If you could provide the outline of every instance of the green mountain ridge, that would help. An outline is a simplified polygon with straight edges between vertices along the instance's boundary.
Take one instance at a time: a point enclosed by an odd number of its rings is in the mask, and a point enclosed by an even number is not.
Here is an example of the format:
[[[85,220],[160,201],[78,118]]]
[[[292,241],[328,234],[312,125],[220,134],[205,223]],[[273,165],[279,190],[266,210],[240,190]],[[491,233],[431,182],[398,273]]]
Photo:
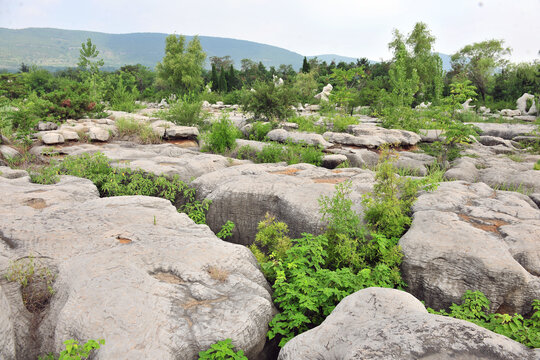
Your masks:
[[[67,30],[52,28],[39,28],[9,29],[0,27],[0,68],[12,71],[18,70],[21,64],[36,65],[51,70],[76,66],[79,58],[79,50],[83,42],[90,38],[100,52],[100,58],[104,59],[105,64],[104,69],[112,70],[128,64],[141,64],[153,69],[164,56],[165,39],[169,34],[161,33],[142,33],[112,34],[100,32],[76,30]],[[212,56],[231,56],[237,68],[240,68],[241,60],[247,58],[257,62],[261,62],[267,67],[273,66],[277,67],[282,64],[291,64],[296,71],[301,67],[304,55],[278,47],[250,41],[227,38],[204,36],[199,36],[203,48],[208,58]],[[329,62],[333,61],[355,62],[356,58],[330,54],[306,56]],[[445,63],[447,55],[439,54]],[[191,40],[194,36],[186,36],[187,41]]]

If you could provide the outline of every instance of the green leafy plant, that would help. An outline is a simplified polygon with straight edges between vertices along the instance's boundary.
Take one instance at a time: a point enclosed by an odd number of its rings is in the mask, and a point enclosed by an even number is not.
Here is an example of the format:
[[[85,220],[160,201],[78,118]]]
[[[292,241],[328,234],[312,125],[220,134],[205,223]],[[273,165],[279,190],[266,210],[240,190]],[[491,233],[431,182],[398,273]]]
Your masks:
[[[141,143],[145,144],[149,144],[160,143],[161,141],[160,135],[156,133],[149,123],[137,120],[133,118],[118,118],[115,122],[119,137],[126,136],[136,136]]]
[[[196,99],[195,97],[185,94],[181,97],[178,100],[172,103],[168,111],[158,113],[160,117],[164,118],[178,125],[187,126],[194,126],[203,127],[208,117],[208,113],[202,110],[202,102]]]
[[[52,354],[49,354],[44,357],[39,356],[39,360],[84,360],[89,358],[96,350],[100,349],[101,345],[106,344],[104,339],[95,340],[89,339],[84,345],[80,345],[77,340],[70,339],[65,341],[64,340],[65,349],[61,351],[58,357],[56,357]]]
[[[266,138],[267,133],[273,129],[273,124],[269,122],[258,122],[260,121],[252,123],[252,128],[249,135],[249,139],[251,140],[260,141],[264,141]]]
[[[536,170],[540,170],[540,160],[538,160],[534,165],[533,169]]]
[[[243,350],[234,351],[234,347],[231,339],[226,339],[218,342],[210,346],[209,350],[198,352],[199,360],[249,360],[244,354]]]
[[[271,81],[267,82],[257,81],[253,86],[254,91],[246,92],[242,100],[242,106],[244,111],[253,113],[255,117],[265,116],[270,121],[275,121],[278,119],[285,119],[292,115],[291,107],[295,102],[295,97],[293,91],[286,85],[277,85]]]
[[[233,222],[229,220],[221,227],[220,231],[215,235],[219,238],[223,240],[224,240],[232,236],[235,226],[234,222]]]
[[[431,313],[452,317],[472,322],[487,329],[506,336],[527,346],[534,348],[540,347],[540,300],[533,300],[532,307],[534,312],[530,318],[526,319],[521,314],[494,314],[490,312],[490,302],[482,292],[469,290],[464,293],[461,305],[452,304],[448,312],[444,310],[436,311],[430,308],[426,309]]]
[[[205,139],[205,148],[215,153],[221,154],[228,150],[230,150],[234,148],[236,144],[236,139],[241,136],[240,132],[232,123],[227,114],[223,114],[217,122],[213,123],[211,129],[208,133]]]

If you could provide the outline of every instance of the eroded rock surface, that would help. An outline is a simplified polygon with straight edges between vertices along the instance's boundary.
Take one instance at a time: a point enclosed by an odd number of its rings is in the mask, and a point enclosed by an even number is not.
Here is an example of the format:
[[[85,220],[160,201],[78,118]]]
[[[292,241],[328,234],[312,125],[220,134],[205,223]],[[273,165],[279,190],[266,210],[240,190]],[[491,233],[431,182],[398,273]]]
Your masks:
[[[511,313],[529,313],[533,299],[540,298],[540,241],[540,211],[530,198],[520,193],[494,190],[484,183],[443,182],[436,191],[421,195],[413,207],[414,212],[412,226],[399,242],[404,254],[402,266],[402,274],[410,292],[434,308],[446,308],[453,302],[458,303],[466,290],[480,290],[489,298],[495,311]]]
[[[275,311],[271,299],[269,287],[250,251],[244,247],[219,240],[206,225],[196,225],[184,214],[178,213],[168,200],[139,196],[100,198],[94,185],[88,180],[62,175],[61,182],[55,185],[30,184],[28,177],[9,179],[0,177],[0,194],[11,194],[0,198],[0,227],[3,231],[2,242],[3,254],[9,259],[17,259],[32,253],[47,259],[57,274],[53,287],[55,292],[36,333],[40,354],[61,350],[64,340],[74,338],[82,340],[104,338],[107,343],[97,353],[95,359],[115,359],[126,358],[195,359],[198,352],[206,349],[213,343],[229,337],[252,358],[258,358],[265,344],[267,325]],[[1,321],[0,332],[9,336],[10,322]],[[26,324],[15,319],[12,326],[30,332]],[[36,354],[17,354],[16,358],[37,358]],[[8,337],[2,343],[9,352],[12,345]],[[15,338],[16,343],[27,341],[23,333]],[[0,290],[0,302],[4,301]]]
[[[325,360],[334,359],[338,360],[399,359],[427,359],[448,360],[452,359],[521,360],[540,358],[540,350],[532,350],[504,336],[496,334],[469,322],[452,318],[429,314],[420,301],[409,294],[399,290],[379,288],[368,288],[350,295],[343,299],[321,325],[295,337],[284,346],[279,355],[279,360]]]

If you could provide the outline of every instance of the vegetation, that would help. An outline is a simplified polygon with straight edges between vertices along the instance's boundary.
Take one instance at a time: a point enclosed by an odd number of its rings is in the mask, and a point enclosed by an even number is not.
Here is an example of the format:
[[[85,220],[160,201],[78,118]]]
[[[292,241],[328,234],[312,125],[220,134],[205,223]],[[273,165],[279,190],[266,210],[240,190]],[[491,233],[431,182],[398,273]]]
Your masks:
[[[212,124],[211,129],[208,133],[205,139],[205,148],[215,153],[224,153],[225,151],[233,149],[236,145],[236,138],[240,137],[241,135],[240,131],[233,125],[227,114],[223,114],[219,120]]]
[[[118,137],[127,136],[132,136],[137,137],[138,141],[145,144],[161,143],[161,137],[154,130],[149,123],[144,122],[137,120],[133,118],[118,118],[115,123],[118,133]]]
[[[490,307],[490,302],[482,292],[478,291],[466,291],[462,298],[462,302],[460,305],[452,304],[448,312],[444,310],[436,311],[430,308],[426,309],[431,313],[453,317],[459,319],[466,320],[499,334],[504,335],[529,347],[536,348],[540,347],[540,300],[533,300],[532,307],[534,311],[531,317],[526,319],[522,315],[516,314],[512,315],[506,314],[492,313]]]
[[[64,341],[65,349],[61,351],[58,357],[51,353],[43,357],[39,357],[39,360],[84,360],[90,358],[100,347],[105,344],[105,340],[101,339],[97,340],[88,340],[84,345],[80,345],[77,340],[71,339]]]
[[[225,339],[227,340],[220,341],[214,344],[207,350],[203,352],[198,352],[199,360],[246,360],[248,359],[244,354],[243,350],[234,351],[234,347],[231,339]]]

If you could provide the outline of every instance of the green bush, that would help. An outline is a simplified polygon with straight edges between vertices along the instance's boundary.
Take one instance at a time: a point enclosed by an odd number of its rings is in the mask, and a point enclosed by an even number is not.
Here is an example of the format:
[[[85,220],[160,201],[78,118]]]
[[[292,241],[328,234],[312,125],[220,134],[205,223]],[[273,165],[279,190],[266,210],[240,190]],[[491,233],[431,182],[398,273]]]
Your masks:
[[[292,115],[293,112],[291,106],[295,103],[296,99],[291,89],[287,85],[276,86],[272,81],[268,82],[263,82],[257,81],[254,85],[254,91],[250,91],[245,93],[242,99],[242,106],[245,111],[253,113],[255,117],[259,117],[263,116],[272,121],[280,119],[285,119]]]
[[[152,144],[161,142],[161,137],[154,130],[149,123],[142,121],[137,120],[133,118],[118,118],[115,123],[118,133],[118,137],[127,136],[136,136],[142,144]]]
[[[331,120],[333,124],[333,131],[336,132],[345,132],[348,130],[348,126],[351,125],[355,125],[359,124],[357,118],[350,116],[339,115],[334,117]]]
[[[198,352],[199,360],[249,360],[244,354],[243,350],[234,351],[234,347],[231,339],[225,339],[227,340],[220,341],[214,344],[207,350],[203,352]]]
[[[264,146],[262,150],[257,153],[257,162],[264,163],[275,163],[283,161],[283,146],[279,144],[275,143],[271,143],[271,144]]]
[[[178,125],[187,126],[203,126],[208,116],[206,112],[202,110],[202,102],[186,95],[184,95],[171,105],[168,111],[160,113],[160,116]]]
[[[249,139],[252,140],[259,141],[263,141],[266,139],[266,135],[273,129],[273,124],[268,122],[255,122],[252,124],[252,128],[249,135]]]
[[[534,170],[540,170],[540,160],[538,160],[534,165]]]
[[[209,150],[215,153],[222,154],[226,151],[233,149],[236,145],[236,139],[241,137],[241,133],[232,123],[227,114],[223,114],[219,120],[213,123],[210,130],[205,137],[205,149]]]
[[[85,344],[81,346],[77,340],[70,339],[65,341],[64,340],[65,348],[56,358],[53,354],[46,355],[45,357],[39,357],[39,360],[84,360],[89,358],[93,353],[94,355],[94,350],[100,349],[101,345],[105,345],[105,340],[101,339],[97,340],[88,340]]]
[[[140,107],[135,104],[135,101],[139,95],[139,93],[135,86],[130,89],[125,85],[121,76],[120,76],[117,83],[110,99],[110,105],[113,110],[119,111],[132,112],[136,110]]]
[[[516,314],[512,315],[506,314],[491,313],[490,308],[490,302],[481,291],[467,291],[462,297],[462,305],[452,304],[448,312],[444,310],[438,311],[428,308],[426,309],[431,313],[447,316],[469,321],[499,334],[504,335],[529,347],[536,348],[540,347],[540,300],[534,300],[532,304],[534,312],[530,319],[525,319],[522,315]]]
[[[318,116],[313,115],[311,116],[294,116],[287,120],[290,122],[298,124],[298,129],[299,131],[319,133],[320,135],[326,131],[326,126],[315,125],[315,122],[319,120]]]

